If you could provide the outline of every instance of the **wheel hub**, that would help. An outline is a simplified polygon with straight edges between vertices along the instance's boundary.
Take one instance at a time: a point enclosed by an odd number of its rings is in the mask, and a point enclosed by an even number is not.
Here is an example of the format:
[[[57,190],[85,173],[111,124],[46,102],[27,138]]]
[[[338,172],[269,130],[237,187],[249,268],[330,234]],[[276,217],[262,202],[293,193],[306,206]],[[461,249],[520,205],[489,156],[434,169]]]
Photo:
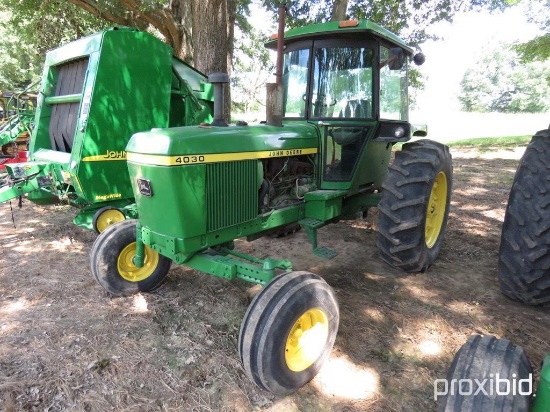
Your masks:
[[[134,263],[134,258],[136,251],[136,243],[134,242],[124,248],[119,255],[117,263],[118,271],[121,277],[130,282],[139,282],[151,276],[159,262],[159,257],[158,253],[147,246],[144,249],[145,254],[143,267],[137,267]]]
[[[438,240],[443,225],[447,204],[447,178],[444,172],[440,170],[434,181],[427,206],[425,234],[425,241],[428,248],[432,248]]]
[[[329,323],[328,318],[325,312],[318,308],[314,308],[307,311],[299,317],[292,327],[285,344],[285,360],[289,369],[295,372],[299,372],[304,370],[311,366],[318,358],[321,354],[328,338],[329,332],[328,327]]]

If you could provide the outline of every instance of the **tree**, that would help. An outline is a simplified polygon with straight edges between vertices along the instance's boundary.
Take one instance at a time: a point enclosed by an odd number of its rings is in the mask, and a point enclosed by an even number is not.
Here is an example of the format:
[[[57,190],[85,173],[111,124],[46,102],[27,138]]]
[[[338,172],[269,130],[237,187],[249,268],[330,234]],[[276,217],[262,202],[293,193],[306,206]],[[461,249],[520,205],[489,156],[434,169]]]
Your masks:
[[[259,112],[261,107],[265,105],[265,84],[274,71],[274,65],[271,59],[271,52],[264,47],[264,43],[267,33],[251,28],[246,33],[241,30],[237,30],[235,52],[233,64],[233,74],[231,77],[231,82],[233,102],[233,110],[244,113]]]
[[[288,3],[290,12],[287,22],[288,27],[296,27],[315,22],[323,22],[331,20],[340,20],[346,18],[368,19],[388,29],[404,38],[410,45],[417,46],[429,38],[425,27],[442,20],[451,21],[455,13],[467,10],[485,8],[492,10],[504,8],[515,3],[520,0],[409,0],[405,1],[399,0],[293,0]],[[265,7],[275,13],[281,0],[262,0]]]
[[[233,50],[234,25],[237,19],[237,8],[245,12],[249,0],[69,0],[2,0],[0,11],[9,11],[13,15],[8,24],[13,28],[23,23],[27,29],[25,43],[39,45],[38,51],[43,52],[43,45],[51,46],[57,40],[54,47],[92,32],[107,25],[114,25],[134,27],[155,33],[173,48],[174,54],[207,75],[213,72],[223,72],[230,73]],[[230,114],[230,90],[226,88],[225,113]],[[55,34],[52,39],[47,39],[50,32]],[[52,20],[50,16],[59,17]],[[71,27],[75,30],[64,30]],[[53,20],[55,25],[50,25]]]
[[[517,45],[516,48],[523,62],[527,62],[539,60],[540,61],[546,60],[550,58],[550,34],[548,31],[550,28],[550,0],[542,1],[528,0],[523,3],[528,3],[526,8],[529,21],[538,24],[546,33],[531,40],[525,43]],[[550,83],[550,78],[547,78],[548,82]]]
[[[501,45],[495,49],[485,51],[482,57],[473,68],[467,70],[461,83],[461,91],[459,98],[465,111],[516,113],[520,112],[533,113],[550,110],[550,86],[539,79],[550,76],[550,60],[544,63],[536,62],[522,64],[516,52],[510,46]]]
[[[56,41],[55,47],[64,42],[69,41],[108,25],[116,25],[133,27],[154,32],[173,48],[176,55],[206,74],[215,71],[229,71],[233,48],[233,32],[238,4],[242,7],[247,2],[234,0],[119,0],[2,0],[0,11],[9,11],[13,15],[8,24],[14,27],[25,24],[28,40],[36,40],[41,52],[45,43],[49,47]],[[30,30],[34,30],[35,36],[30,35]]]
[[[27,1],[19,2],[12,0],[4,0],[0,5],[0,89],[18,89],[26,84],[33,83],[40,79],[45,53],[49,50],[74,39],[106,27],[109,23],[91,16],[84,11],[62,1],[43,3],[35,1]]]

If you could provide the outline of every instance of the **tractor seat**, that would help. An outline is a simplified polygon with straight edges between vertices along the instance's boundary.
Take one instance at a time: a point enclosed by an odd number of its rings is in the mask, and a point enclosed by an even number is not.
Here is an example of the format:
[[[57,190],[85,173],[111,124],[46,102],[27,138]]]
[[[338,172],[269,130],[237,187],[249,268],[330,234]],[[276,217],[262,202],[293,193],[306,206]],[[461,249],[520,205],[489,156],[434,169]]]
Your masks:
[[[366,100],[360,99],[354,100],[348,100],[343,109],[340,111],[339,118],[354,119],[368,118],[372,117],[372,108],[370,102]]]

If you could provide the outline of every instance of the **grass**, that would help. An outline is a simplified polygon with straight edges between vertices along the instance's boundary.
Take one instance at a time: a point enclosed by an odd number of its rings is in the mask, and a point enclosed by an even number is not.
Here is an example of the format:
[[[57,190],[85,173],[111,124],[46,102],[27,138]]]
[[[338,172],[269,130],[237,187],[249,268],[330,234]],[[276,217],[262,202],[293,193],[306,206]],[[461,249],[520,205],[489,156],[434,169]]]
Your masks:
[[[528,145],[532,137],[527,135],[523,136],[514,136],[492,137],[484,137],[444,142],[444,144],[450,147],[460,148],[475,149],[481,152],[498,149],[511,150],[517,147],[523,147]],[[393,147],[394,150],[400,150],[405,143],[396,143]]]
[[[531,141],[531,136],[508,136],[504,137],[495,137],[477,138],[461,140],[445,143],[449,146],[454,147],[474,147],[478,149],[499,148],[506,149],[510,149],[521,146],[525,146]]]

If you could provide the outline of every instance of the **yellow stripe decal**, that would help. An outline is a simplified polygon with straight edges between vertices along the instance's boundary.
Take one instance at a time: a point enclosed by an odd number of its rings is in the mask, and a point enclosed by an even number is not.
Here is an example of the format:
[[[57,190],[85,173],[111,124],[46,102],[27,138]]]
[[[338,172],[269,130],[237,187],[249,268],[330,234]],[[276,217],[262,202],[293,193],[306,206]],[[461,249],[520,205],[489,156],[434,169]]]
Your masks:
[[[282,157],[314,154],[318,152],[317,148],[304,148],[302,149],[283,149],[267,151],[228,153],[205,154],[172,156],[154,155],[134,153],[127,153],[127,161],[134,163],[147,164],[163,166],[178,166],[194,164],[200,164],[222,162],[230,161],[247,160]]]

